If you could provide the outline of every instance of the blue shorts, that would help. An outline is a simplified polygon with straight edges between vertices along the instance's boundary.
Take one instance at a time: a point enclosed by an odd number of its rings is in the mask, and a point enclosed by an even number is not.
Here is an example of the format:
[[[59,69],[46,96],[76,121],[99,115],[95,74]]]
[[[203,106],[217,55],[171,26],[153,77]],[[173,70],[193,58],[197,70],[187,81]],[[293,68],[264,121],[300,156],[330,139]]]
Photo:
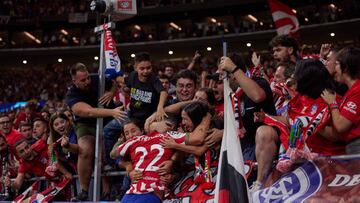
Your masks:
[[[160,198],[156,195],[153,193],[147,193],[145,194],[125,194],[121,201],[121,203],[160,203],[162,202]]]

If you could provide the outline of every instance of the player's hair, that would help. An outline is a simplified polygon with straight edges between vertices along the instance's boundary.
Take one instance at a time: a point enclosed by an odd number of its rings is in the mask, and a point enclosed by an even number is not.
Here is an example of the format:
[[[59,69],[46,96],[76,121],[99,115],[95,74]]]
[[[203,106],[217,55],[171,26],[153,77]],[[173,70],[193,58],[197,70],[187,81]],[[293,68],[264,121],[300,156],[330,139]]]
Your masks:
[[[124,122],[122,131],[124,134],[124,126],[129,124],[133,124],[138,127],[141,131],[144,131],[144,121],[143,121],[136,119],[131,119],[129,120],[125,122]]]

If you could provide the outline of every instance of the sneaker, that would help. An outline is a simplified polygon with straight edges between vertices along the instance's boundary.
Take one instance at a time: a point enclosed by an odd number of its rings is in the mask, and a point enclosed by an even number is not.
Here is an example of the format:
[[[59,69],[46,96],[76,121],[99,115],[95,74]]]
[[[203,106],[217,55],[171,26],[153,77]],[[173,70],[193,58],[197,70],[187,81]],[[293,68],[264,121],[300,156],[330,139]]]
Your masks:
[[[88,191],[82,190],[77,196],[72,199],[73,202],[84,201],[88,201]]]
[[[249,188],[249,192],[252,193],[253,193],[261,189],[262,187],[262,183],[260,181],[257,181],[253,182],[253,183]]]

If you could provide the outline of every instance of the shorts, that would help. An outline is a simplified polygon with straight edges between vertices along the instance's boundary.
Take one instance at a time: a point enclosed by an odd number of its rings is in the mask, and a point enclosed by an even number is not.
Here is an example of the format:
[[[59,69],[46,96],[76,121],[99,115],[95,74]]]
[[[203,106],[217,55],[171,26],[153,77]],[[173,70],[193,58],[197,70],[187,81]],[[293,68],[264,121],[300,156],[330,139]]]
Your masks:
[[[120,203],[159,203],[163,202],[161,200],[156,194],[152,193],[147,193],[143,194],[125,194]]]
[[[91,126],[87,124],[81,123],[77,123],[75,126],[75,132],[77,136],[78,141],[81,137],[86,136],[96,136],[96,128]]]

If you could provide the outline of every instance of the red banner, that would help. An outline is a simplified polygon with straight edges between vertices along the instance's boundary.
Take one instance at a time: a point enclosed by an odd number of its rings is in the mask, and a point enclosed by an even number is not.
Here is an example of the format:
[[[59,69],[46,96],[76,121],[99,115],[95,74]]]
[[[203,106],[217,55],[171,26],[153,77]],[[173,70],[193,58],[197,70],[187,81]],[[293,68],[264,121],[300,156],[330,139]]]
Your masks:
[[[276,202],[286,202],[291,203],[295,202],[314,203],[360,202],[360,156],[357,158],[338,159],[330,158],[320,158],[313,161],[309,161],[294,168],[294,170],[286,174],[282,174],[278,171],[274,170],[266,181],[264,188],[252,194],[253,202],[261,202],[265,203]],[[178,202],[189,202],[200,203],[213,202],[215,191],[214,189],[209,190],[201,184],[197,186],[194,182],[194,171],[191,171],[178,182],[172,190],[173,195],[164,201],[165,203]],[[252,172],[252,163],[246,163],[247,174]],[[211,170],[215,181],[217,169],[214,166]]]

